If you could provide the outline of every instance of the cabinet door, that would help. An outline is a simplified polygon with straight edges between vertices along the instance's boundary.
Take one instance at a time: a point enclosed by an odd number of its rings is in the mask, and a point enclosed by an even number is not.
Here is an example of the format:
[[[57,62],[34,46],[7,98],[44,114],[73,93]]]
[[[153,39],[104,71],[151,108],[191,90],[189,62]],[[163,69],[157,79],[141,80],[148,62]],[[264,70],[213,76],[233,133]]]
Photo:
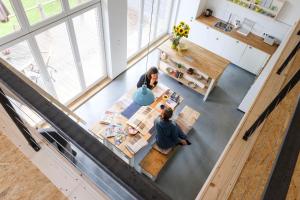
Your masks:
[[[193,21],[191,25],[191,28],[190,33],[188,39],[192,42],[204,48],[206,48],[206,47],[209,42],[207,37],[208,33],[208,31],[207,27],[203,24],[196,21]]]
[[[214,53],[218,55],[221,55],[222,53],[222,39],[223,33],[220,32],[213,29],[209,27],[207,27],[207,41],[206,48]]]
[[[252,73],[257,75],[264,66],[270,55],[249,45],[248,45],[241,58],[238,65],[239,66],[244,69]]]
[[[221,54],[220,55],[230,61],[230,62],[236,64],[237,66],[247,46],[245,43],[241,42],[240,41],[225,35],[224,34],[221,38],[221,47],[220,45],[221,50]]]

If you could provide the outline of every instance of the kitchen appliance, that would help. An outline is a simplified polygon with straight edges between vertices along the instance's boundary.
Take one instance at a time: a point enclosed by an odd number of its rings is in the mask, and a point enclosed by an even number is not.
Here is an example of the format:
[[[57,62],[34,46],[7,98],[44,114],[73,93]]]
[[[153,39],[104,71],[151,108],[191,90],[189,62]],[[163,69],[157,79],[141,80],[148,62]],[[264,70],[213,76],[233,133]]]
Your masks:
[[[264,42],[272,46],[275,42],[275,37],[274,37],[270,35],[266,34],[265,39],[264,37]]]
[[[204,16],[207,17],[213,16],[212,15],[213,11],[210,9],[206,9],[204,12]]]

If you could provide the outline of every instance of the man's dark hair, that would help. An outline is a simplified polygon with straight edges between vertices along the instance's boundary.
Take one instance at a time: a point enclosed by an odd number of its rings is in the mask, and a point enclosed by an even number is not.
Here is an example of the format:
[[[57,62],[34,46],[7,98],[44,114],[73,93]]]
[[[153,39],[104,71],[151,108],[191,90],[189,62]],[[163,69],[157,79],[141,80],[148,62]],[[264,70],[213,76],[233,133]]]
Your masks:
[[[173,110],[170,108],[165,108],[162,112],[161,118],[165,121],[170,121],[168,120],[172,117],[173,113]]]
[[[147,72],[147,78],[150,79],[151,79],[151,75],[154,74],[158,74],[158,70],[156,66],[155,68],[154,66],[150,68]]]

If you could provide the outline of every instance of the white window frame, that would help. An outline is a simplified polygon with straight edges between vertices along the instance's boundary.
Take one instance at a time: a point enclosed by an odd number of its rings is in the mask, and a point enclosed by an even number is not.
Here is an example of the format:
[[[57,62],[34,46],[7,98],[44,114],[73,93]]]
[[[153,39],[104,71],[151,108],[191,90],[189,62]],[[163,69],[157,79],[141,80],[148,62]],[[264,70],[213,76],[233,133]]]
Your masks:
[[[80,93],[70,100],[71,101],[81,95],[87,90],[94,86],[98,82],[105,79],[107,76],[105,50],[103,27],[103,18],[101,12],[101,0],[93,0],[82,4],[70,9],[68,0],[62,0],[62,13],[46,19],[43,21],[33,25],[33,26],[30,25],[23,7],[20,1],[16,0],[11,0],[12,6],[15,11],[17,17],[21,28],[20,31],[16,32],[0,38],[0,51],[4,49],[8,48],[21,42],[25,41],[27,42],[35,61],[40,69],[42,78],[44,83],[47,90],[52,96],[57,97],[56,92],[45,63],[43,59],[36,40],[35,36],[60,24],[65,23],[68,34],[69,41],[71,46],[72,54],[75,64],[77,72],[79,82],[82,90]],[[97,9],[97,16],[100,17],[98,26],[100,42],[99,46],[102,51],[100,55],[103,66],[104,72],[104,76],[99,77],[91,86],[87,87],[84,78],[83,70],[77,42],[76,36],[72,19],[92,9]]]
[[[174,14],[174,0],[171,0],[170,6],[170,10],[168,18],[168,24],[165,32],[160,34],[161,35],[157,35],[158,20],[159,8],[161,2],[166,0],[154,0],[154,5],[155,3],[154,9],[155,9],[153,13],[157,15],[154,16],[153,24],[152,35],[151,34],[152,41],[149,43],[152,44],[161,38],[165,35],[169,33],[170,29],[171,26],[172,28],[172,21],[173,23],[172,17]],[[142,46],[143,23],[144,17],[144,10],[145,0],[139,0],[139,8],[140,6],[139,13],[138,32],[138,41],[137,48],[136,52],[131,55],[132,56],[127,57],[127,60],[129,60],[133,58],[138,55],[141,51],[145,50],[147,45]]]

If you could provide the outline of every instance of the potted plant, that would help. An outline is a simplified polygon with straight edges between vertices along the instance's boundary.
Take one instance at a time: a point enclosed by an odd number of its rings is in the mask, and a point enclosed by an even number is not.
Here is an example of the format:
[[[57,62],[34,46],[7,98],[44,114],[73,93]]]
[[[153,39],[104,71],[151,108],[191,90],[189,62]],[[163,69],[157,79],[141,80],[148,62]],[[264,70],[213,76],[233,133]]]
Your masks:
[[[180,45],[180,40],[182,37],[186,37],[187,39],[190,30],[190,26],[184,22],[182,20],[178,25],[173,27],[173,30],[171,39],[172,43],[171,48],[177,50],[178,48],[179,43]]]

